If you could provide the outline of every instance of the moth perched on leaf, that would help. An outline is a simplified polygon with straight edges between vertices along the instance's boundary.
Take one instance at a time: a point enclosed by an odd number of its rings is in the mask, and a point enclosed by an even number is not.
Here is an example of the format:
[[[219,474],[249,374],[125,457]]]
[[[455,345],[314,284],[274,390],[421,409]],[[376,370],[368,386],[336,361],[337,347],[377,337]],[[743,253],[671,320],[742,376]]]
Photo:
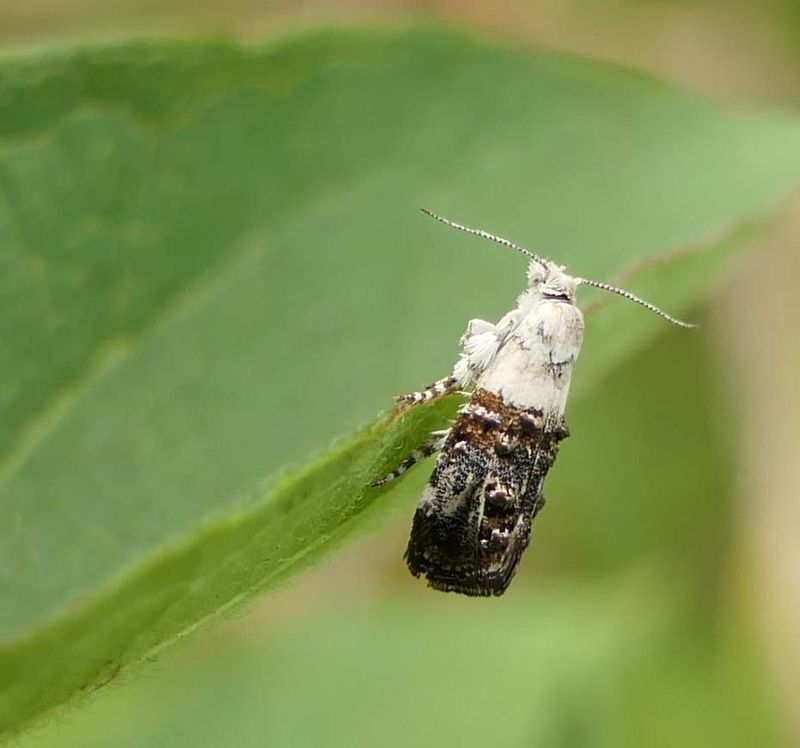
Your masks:
[[[432,588],[475,596],[500,595],[506,590],[530,541],[532,521],[545,503],[541,486],[557,455],[559,442],[569,434],[564,417],[572,370],[581,347],[584,329],[583,316],[575,301],[577,286],[588,285],[623,296],[681,327],[693,328],[627,291],[600,282],[569,276],[564,268],[512,242],[479,229],[466,227],[425,210],[426,214],[448,226],[512,248],[528,257],[527,288],[517,299],[517,307],[495,324],[479,319],[471,320],[461,340],[462,352],[451,374],[424,389],[396,398],[406,408],[461,390],[471,391],[471,398],[449,430],[434,433],[430,441],[407,457],[399,467],[372,485],[381,486],[396,479],[424,457],[441,452],[415,514],[405,558],[413,576],[424,576]]]

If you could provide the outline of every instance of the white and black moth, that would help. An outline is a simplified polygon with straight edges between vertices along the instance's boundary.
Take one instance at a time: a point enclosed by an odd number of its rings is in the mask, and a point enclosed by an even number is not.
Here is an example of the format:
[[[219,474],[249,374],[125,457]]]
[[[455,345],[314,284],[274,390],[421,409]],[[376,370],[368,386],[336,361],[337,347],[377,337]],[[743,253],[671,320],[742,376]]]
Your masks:
[[[441,454],[415,513],[405,558],[413,576],[424,576],[432,588],[475,596],[500,595],[506,590],[529,543],[533,519],[545,503],[542,484],[557,455],[559,442],[569,434],[564,417],[572,370],[582,343],[585,320],[575,301],[577,286],[586,285],[612,292],[641,305],[679,327],[692,327],[627,291],[596,281],[570,276],[564,268],[512,242],[479,229],[466,227],[425,210],[426,214],[448,226],[512,248],[528,257],[527,288],[517,299],[517,307],[495,324],[477,318],[470,321],[461,340],[462,351],[451,374],[420,391],[397,397],[402,407],[414,406],[455,391],[470,391],[470,398],[449,430],[434,433],[430,441],[407,457],[395,470],[373,484],[378,487],[396,479],[420,460],[440,450]]]

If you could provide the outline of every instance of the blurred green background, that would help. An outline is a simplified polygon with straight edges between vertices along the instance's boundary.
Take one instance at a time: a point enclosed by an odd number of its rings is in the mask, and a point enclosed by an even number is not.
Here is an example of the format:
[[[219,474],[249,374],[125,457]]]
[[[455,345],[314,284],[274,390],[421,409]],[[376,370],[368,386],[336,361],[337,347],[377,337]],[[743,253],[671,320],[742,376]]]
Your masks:
[[[443,746],[800,746],[800,552],[797,545],[800,436],[800,304],[797,290],[800,213],[790,205],[779,229],[717,287],[699,295],[694,312],[702,328],[696,335],[653,325],[646,345],[626,354],[623,364],[598,374],[592,392],[581,392],[568,413],[572,433],[547,484],[548,506],[537,521],[531,548],[508,597],[479,602],[435,594],[408,576],[400,559],[410,518],[408,501],[393,512],[392,520],[221,625],[202,631],[119,676],[111,687],[86,695],[79,709],[58,713],[18,740],[20,746],[305,746],[420,745]],[[531,2],[381,2],[211,3],[54,0],[1,0],[0,41],[8,51],[150,35],[191,37],[219,33],[260,40],[312,25],[420,19],[456,23],[495,40],[534,43],[635,66],[717,99],[795,111],[800,100],[800,8],[789,2],[574,0]],[[316,411],[316,445],[368,418],[401,382],[436,374],[386,359],[374,365],[380,374],[348,423],[330,422],[337,412]],[[434,281],[426,288],[428,306],[398,280],[402,296],[422,320],[444,307],[443,325],[459,325],[465,308],[456,273],[442,293]],[[315,230],[336,231],[337,195],[319,200]],[[270,447],[288,462],[303,457],[275,435]],[[512,267],[500,282],[510,302],[516,289]],[[428,357],[446,362],[452,355],[432,341]],[[440,273],[459,256],[455,250],[432,263]],[[287,242],[303,243],[306,228],[287,228]],[[366,217],[365,232],[377,245],[381,227]],[[475,315],[504,312],[483,306]]]

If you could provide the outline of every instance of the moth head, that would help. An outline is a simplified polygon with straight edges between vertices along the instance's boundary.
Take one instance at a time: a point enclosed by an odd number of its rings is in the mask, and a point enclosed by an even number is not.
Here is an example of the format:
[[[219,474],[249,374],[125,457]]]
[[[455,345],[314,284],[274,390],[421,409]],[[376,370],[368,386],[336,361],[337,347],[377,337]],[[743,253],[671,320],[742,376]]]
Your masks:
[[[527,273],[528,287],[536,290],[540,289],[542,284],[546,281],[547,275],[547,267],[537,260],[532,260],[529,264]]]
[[[568,274],[563,266],[551,264],[544,280],[538,289],[543,297],[562,300],[572,302],[576,301],[575,300],[578,283],[576,279]]]
[[[533,291],[545,297],[570,301],[574,301],[577,284],[574,279],[568,274],[563,266],[559,266],[549,261],[543,260],[537,257],[530,262],[527,273],[528,289]]]

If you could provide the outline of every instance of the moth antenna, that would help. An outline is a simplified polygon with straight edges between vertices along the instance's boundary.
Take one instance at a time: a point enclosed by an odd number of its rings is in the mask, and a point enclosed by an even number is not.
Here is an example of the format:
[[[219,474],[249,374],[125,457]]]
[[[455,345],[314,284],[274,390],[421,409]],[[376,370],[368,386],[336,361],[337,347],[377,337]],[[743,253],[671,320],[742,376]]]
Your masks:
[[[546,258],[540,257],[523,247],[507,239],[495,235],[481,229],[469,227],[450,220],[424,208],[420,210],[428,216],[442,223],[451,228],[459,230],[494,242],[510,248],[528,257],[532,260],[540,263],[543,267],[548,268],[554,264]]]
[[[630,292],[608,284],[588,279],[578,278],[576,280],[579,285],[586,285],[598,288],[616,294],[634,302],[655,313],[667,321],[679,327],[690,329],[698,326],[676,319],[654,305],[644,300]]]

